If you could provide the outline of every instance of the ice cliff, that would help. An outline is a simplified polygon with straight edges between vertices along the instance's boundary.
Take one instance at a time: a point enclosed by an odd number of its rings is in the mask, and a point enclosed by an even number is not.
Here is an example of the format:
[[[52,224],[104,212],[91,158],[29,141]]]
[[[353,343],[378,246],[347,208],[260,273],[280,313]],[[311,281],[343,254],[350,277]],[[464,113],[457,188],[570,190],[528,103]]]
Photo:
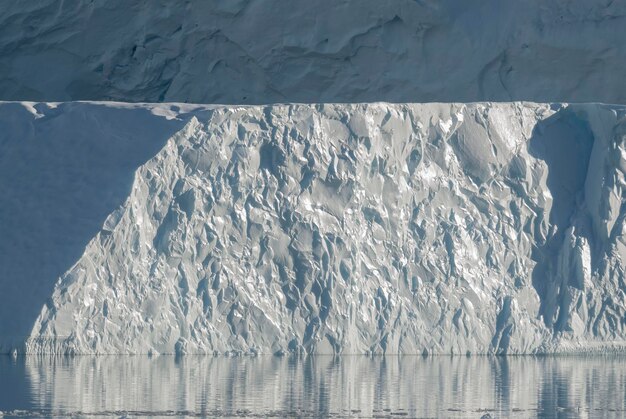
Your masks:
[[[176,104],[136,105],[105,103],[5,103],[0,106],[0,300],[0,346],[3,351],[71,353],[404,353],[417,354],[518,353],[612,350],[626,345],[624,280],[625,236],[626,108],[619,106],[516,103],[223,106],[203,107]]]
[[[621,76],[626,65],[626,2],[607,0],[535,0],[513,1],[487,0],[317,0],[184,0],[40,0],[0,2],[0,99],[23,101],[112,100],[136,102],[177,102],[251,104],[286,102],[459,102],[529,100],[539,102],[589,102],[626,103],[626,86]]]

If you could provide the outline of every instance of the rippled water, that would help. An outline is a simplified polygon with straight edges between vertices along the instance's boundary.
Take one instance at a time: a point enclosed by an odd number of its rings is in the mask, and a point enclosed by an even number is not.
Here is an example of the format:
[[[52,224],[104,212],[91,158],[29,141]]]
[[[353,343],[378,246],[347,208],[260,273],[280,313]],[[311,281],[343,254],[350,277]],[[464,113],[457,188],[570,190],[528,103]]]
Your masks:
[[[484,357],[362,357],[358,356],[293,358],[264,357],[246,358],[200,357],[60,357],[56,358],[0,356],[0,416],[86,416],[97,415],[126,416],[266,416],[455,417],[509,417],[557,416],[562,417],[622,417],[626,415],[626,357],[516,357],[506,358]]]

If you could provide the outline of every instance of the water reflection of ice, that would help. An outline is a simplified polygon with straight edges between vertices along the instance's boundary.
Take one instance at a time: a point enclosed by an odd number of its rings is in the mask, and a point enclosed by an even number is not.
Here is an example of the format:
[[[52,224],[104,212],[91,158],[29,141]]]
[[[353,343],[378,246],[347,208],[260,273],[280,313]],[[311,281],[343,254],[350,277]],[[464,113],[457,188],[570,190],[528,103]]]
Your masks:
[[[29,413],[86,414],[118,413],[172,415],[252,415],[256,416],[279,415],[393,415],[406,413],[411,416],[462,416],[491,411],[497,416],[524,412],[531,415],[564,412],[579,416],[602,416],[624,411],[626,390],[626,364],[623,358],[607,357],[513,357],[509,358],[477,357],[330,357],[319,356],[299,359],[271,357],[243,358],[201,357],[158,357],[154,358],[126,356],[122,357],[29,358],[0,362],[0,370],[23,369],[31,388]]]

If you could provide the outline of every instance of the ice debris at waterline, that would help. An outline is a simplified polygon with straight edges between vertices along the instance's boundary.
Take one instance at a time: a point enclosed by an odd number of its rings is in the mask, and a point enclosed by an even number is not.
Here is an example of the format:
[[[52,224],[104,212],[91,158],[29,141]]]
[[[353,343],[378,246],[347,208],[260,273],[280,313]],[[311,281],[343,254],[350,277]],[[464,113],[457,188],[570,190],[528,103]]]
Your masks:
[[[626,206],[623,195],[626,166],[626,107],[595,104],[567,105],[521,103],[210,106],[97,103],[5,103],[0,108],[0,339],[3,351],[39,353],[275,353],[412,354],[523,353],[615,350],[626,346],[624,276]]]

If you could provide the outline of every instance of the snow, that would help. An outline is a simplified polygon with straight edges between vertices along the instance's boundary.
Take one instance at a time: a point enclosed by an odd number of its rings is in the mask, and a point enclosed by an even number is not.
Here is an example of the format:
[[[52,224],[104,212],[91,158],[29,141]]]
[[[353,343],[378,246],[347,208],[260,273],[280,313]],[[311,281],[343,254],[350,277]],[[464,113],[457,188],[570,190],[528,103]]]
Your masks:
[[[626,103],[626,86],[620,78],[626,63],[625,2],[603,0],[527,0],[522,2],[493,0],[395,0],[392,5],[376,0],[343,1],[267,0],[158,2],[132,2],[124,0],[40,0],[33,2],[3,1],[0,6],[0,99],[41,101],[110,100],[133,102],[178,102],[244,104],[288,102],[461,102],[527,100],[542,102],[589,102]]]
[[[173,104],[129,104],[108,102],[34,103],[0,102],[0,232],[0,348],[4,352],[105,354],[110,353],[334,353],[353,354],[404,353],[409,354],[524,353],[614,350],[625,346],[623,269],[626,253],[621,152],[626,112],[624,107],[593,104],[552,105],[523,102],[459,104],[349,104],[245,106],[208,106]]]

